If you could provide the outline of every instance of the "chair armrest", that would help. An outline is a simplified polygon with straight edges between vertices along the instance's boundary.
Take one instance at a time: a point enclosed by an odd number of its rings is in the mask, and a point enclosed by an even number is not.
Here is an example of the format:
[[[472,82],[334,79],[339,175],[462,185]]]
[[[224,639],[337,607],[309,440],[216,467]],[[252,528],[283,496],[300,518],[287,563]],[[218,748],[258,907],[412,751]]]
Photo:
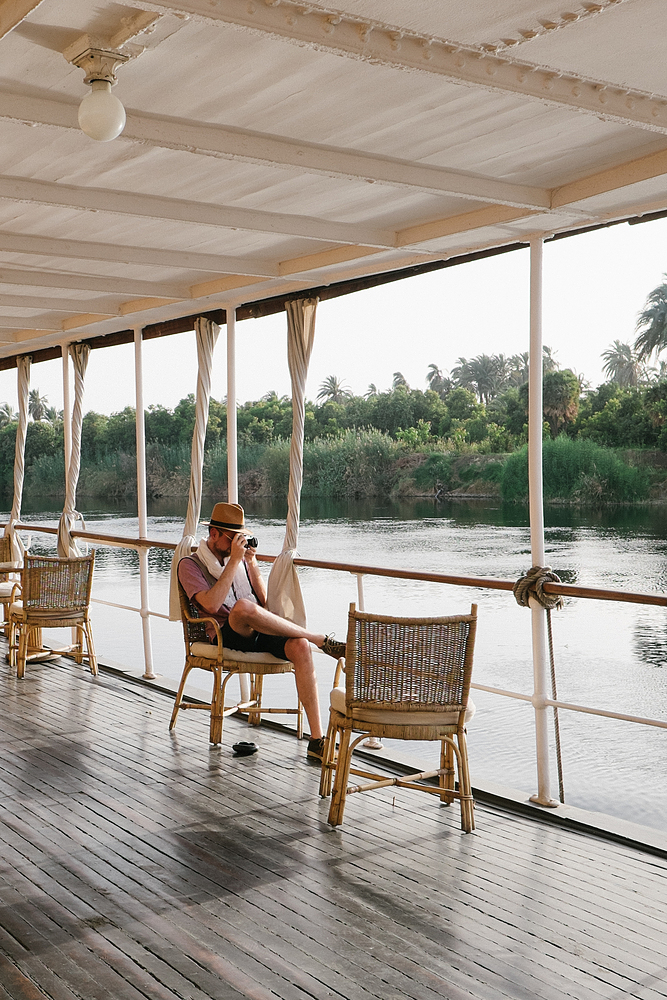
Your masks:
[[[333,683],[333,688],[339,687],[341,674],[344,668],[344,660],[342,657],[338,659],[334,676]]]
[[[205,623],[209,623],[213,625],[215,631],[218,650],[217,662],[222,664],[224,656],[223,645],[221,631],[219,624],[213,617],[193,616],[184,610],[182,613],[188,623],[190,622],[198,624]],[[188,636],[187,642],[189,649],[191,642]]]
[[[11,603],[14,603],[22,592],[22,588],[21,584],[18,580],[14,585],[11,592]]]

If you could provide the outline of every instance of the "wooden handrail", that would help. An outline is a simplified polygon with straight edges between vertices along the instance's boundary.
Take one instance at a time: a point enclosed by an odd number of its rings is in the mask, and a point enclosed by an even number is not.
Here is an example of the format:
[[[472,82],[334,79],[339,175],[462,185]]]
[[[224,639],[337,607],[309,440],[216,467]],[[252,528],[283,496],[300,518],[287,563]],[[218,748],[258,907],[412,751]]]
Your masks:
[[[297,558],[293,563],[298,566],[345,572],[354,575],[364,575],[436,583],[491,590],[512,591],[515,581],[490,578],[442,574],[364,565]],[[568,597],[667,607],[667,594],[649,594],[617,590],[585,587],[575,585],[548,583],[542,587],[546,593]],[[157,548],[174,551],[177,544],[164,541],[103,534],[76,530],[71,533],[75,537],[133,548]],[[16,526],[21,530],[57,534],[56,528],[21,523]],[[257,554],[258,561],[273,563],[277,557],[273,555]]]

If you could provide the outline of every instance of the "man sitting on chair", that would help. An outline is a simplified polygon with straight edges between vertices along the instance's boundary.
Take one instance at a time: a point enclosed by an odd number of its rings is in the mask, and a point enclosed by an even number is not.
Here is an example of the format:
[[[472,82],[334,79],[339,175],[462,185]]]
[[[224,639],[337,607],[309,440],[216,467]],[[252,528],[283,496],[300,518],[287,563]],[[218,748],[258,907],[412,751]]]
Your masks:
[[[243,508],[237,504],[220,502],[215,505],[209,524],[208,539],[200,541],[196,554],[182,559],[178,566],[178,578],[189,599],[195,603],[205,615],[214,618],[220,626],[224,648],[246,652],[265,652],[293,663],[298,694],[307,714],[311,737],[308,744],[307,756],[321,761],[324,743],[315,673],[310,642],[335,659],[345,655],[345,645],[323,634],[311,632],[266,610],[266,590],[256,559],[256,549],[247,544]],[[215,631],[208,625],[209,638],[215,641]]]

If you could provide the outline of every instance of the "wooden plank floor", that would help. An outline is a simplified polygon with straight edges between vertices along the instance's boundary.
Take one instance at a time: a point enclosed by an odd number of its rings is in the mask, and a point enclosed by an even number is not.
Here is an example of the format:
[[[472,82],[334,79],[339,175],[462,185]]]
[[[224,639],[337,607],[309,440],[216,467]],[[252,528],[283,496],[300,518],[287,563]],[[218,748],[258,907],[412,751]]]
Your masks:
[[[665,933],[666,861],[627,848],[478,805],[476,834],[461,834],[456,807],[444,808],[429,796],[387,790],[350,798],[342,831],[331,831],[325,822],[328,804],[317,797],[318,769],[305,762],[305,745],[289,735],[226,719],[224,747],[209,749],[206,712],[182,713],[173,736],[166,731],[172,701],[158,692],[106,674],[94,680],[78,666],[32,665],[21,682],[3,667],[0,730],[0,816],[3,851],[0,875],[0,1000],[119,1000],[203,998],[402,1000],[529,998],[600,1000],[618,997],[667,997]],[[229,748],[236,739],[256,739],[261,751],[252,758],[234,759]]]

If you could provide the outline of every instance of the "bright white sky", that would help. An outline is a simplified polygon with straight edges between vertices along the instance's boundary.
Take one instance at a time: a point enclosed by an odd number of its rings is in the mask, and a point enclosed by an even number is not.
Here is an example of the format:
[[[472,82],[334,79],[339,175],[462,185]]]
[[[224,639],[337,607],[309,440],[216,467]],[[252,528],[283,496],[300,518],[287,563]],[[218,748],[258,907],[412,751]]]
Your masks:
[[[381,391],[390,387],[394,371],[401,371],[413,387],[424,389],[428,364],[434,363],[447,372],[460,356],[473,357],[481,353],[517,354],[528,349],[529,254],[528,249],[443,270],[319,304],[316,332],[306,396],[314,400],[322,380],[333,373],[359,395],[373,382]],[[667,270],[667,219],[634,226],[622,225],[544,245],[544,342],[553,348],[561,365],[584,375],[594,387],[603,380],[601,354],[614,340],[633,341],[637,314]],[[290,394],[286,354],[285,315],[237,324],[237,390],[239,402],[258,399],[269,390]],[[196,358],[193,332],[144,343],[145,402],[173,406],[196,387]],[[127,346],[91,351],[86,382],[85,409],[110,414],[134,403],[133,346]],[[33,366],[30,385],[48,397],[50,404],[62,409],[61,362],[53,361]],[[215,353],[212,393],[219,400],[226,395],[224,328]],[[16,405],[16,369],[0,373],[0,400]]]

